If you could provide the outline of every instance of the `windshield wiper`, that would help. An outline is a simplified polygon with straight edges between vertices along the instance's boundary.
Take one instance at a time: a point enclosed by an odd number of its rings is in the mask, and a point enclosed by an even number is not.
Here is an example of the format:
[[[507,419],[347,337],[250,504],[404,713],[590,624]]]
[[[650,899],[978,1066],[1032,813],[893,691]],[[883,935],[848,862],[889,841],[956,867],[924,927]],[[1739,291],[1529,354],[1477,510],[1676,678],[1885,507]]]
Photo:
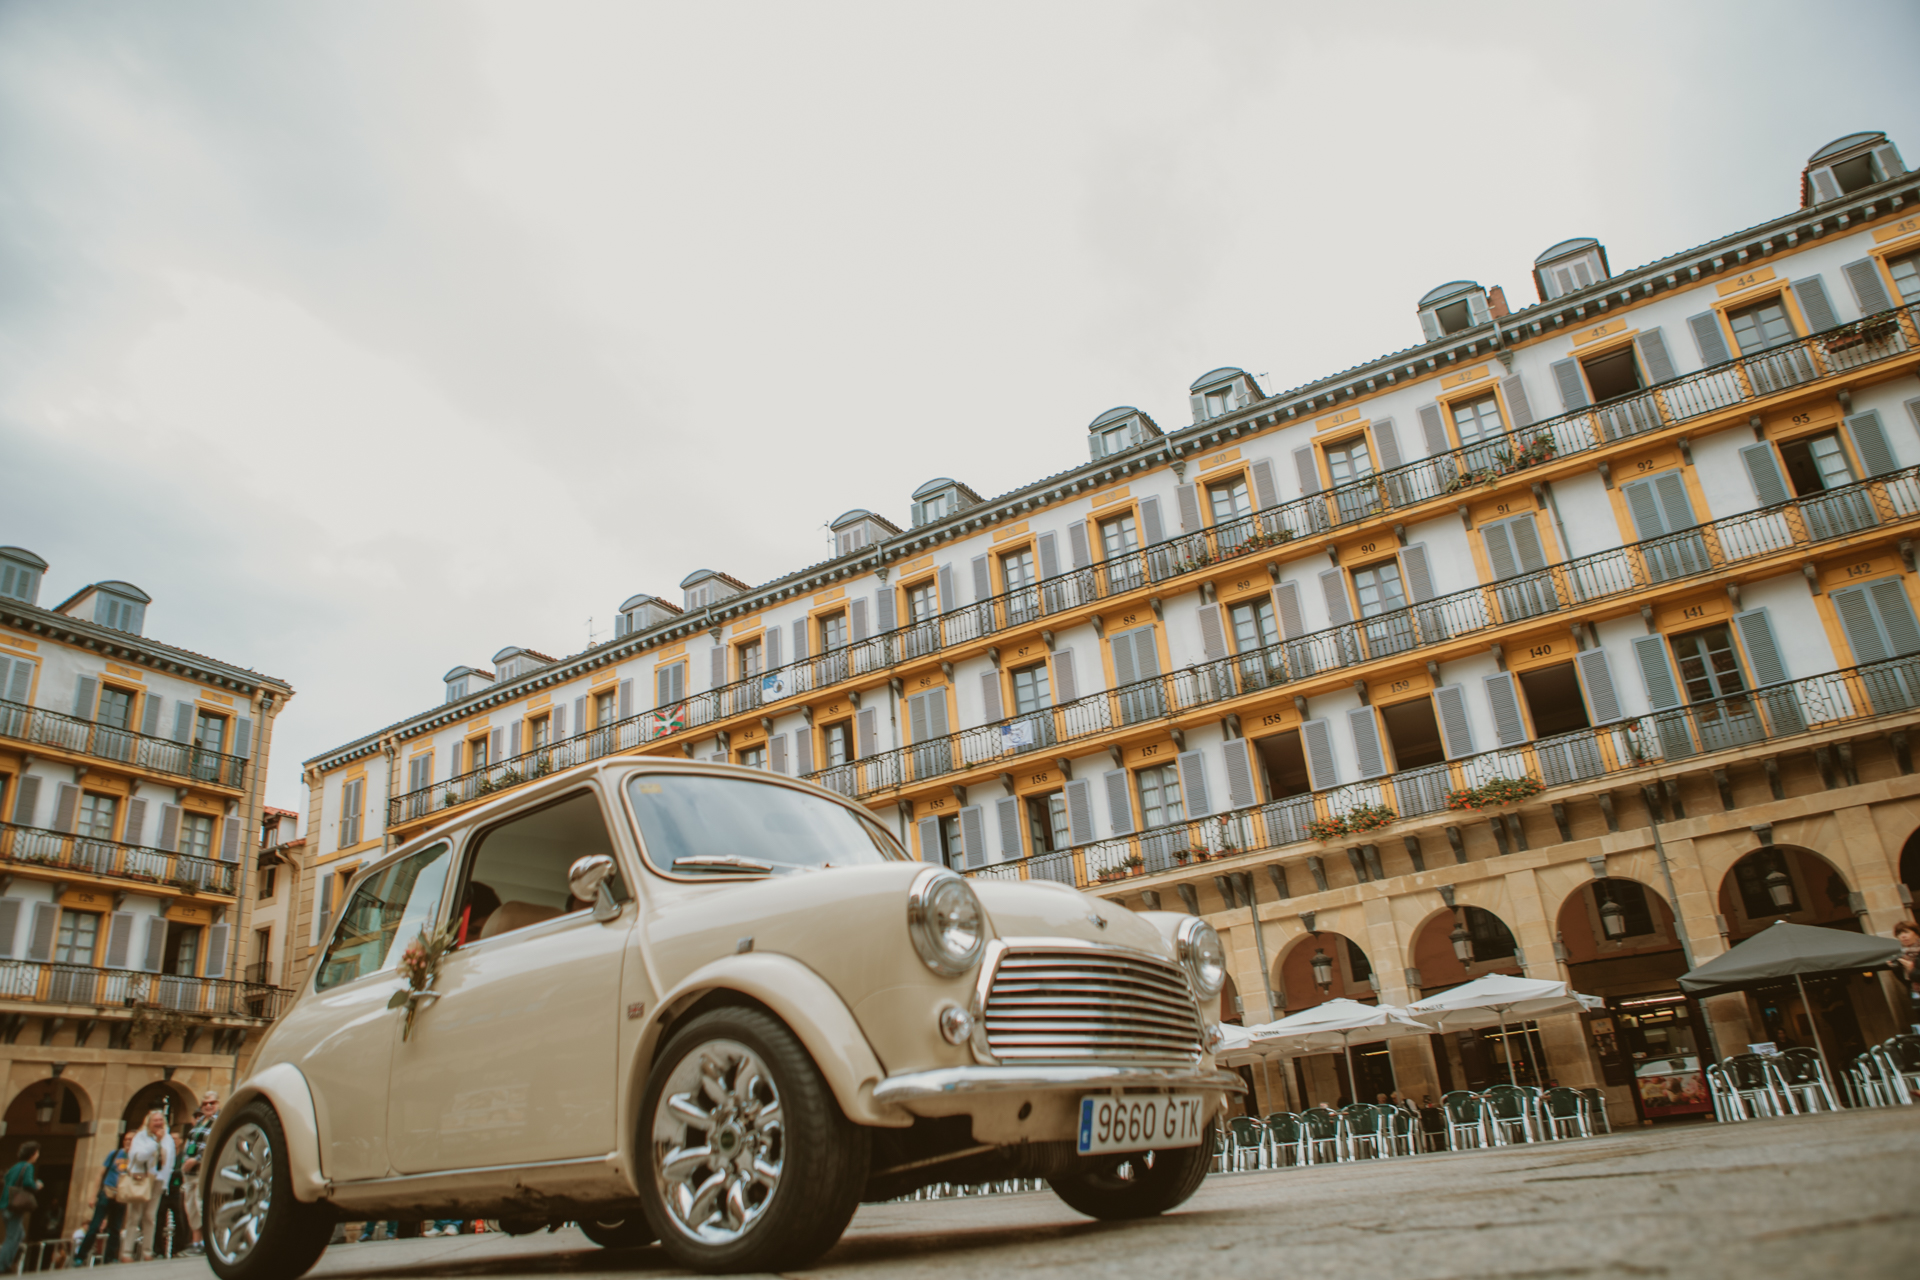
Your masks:
[[[776,869],[774,863],[732,855],[698,855],[678,858],[671,863],[674,869],[687,868],[696,869],[737,870],[770,873]]]

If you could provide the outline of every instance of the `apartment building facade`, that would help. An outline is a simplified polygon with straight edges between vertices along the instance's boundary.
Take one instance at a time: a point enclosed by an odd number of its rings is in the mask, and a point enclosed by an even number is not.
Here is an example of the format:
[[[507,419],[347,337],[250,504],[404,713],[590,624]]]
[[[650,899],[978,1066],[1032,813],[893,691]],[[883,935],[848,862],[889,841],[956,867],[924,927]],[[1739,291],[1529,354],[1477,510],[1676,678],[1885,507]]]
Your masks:
[[[990,500],[944,476],[914,490],[905,526],[860,509],[832,521],[836,556],[754,588],[713,569],[688,575],[678,604],[642,593],[622,603],[614,640],[558,661],[517,647],[448,673],[443,704],[308,761],[310,862],[294,934],[310,955],[350,870],[468,802],[578,761],[620,751],[726,760],[808,778],[870,805],[917,855],[976,875],[1057,879],[1132,906],[1196,911],[1222,931],[1235,963],[1221,1016],[1253,1023],[1339,995],[1404,1002],[1490,971],[1563,978],[1610,1001],[1606,1013],[1373,1049],[1352,1082],[1327,1058],[1256,1074],[1258,1104],[1270,1108],[1395,1089],[1414,1096],[1519,1074],[1604,1088],[1618,1121],[1696,1114],[1701,1056],[1756,1041],[1808,1042],[1814,1021],[1837,1053],[1892,1027],[1884,989],[1872,975],[1820,985],[1805,1004],[1781,992],[1693,1001],[1675,978],[1777,918],[1884,932],[1910,909],[1920,870],[1910,736],[1920,703],[1913,536],[1920,527],[1920,185],[1885,135],[1862,132],[1821,147],[1802,169],[1800,208],[1642,267],[1615,272],[1600,240],[1572,237],[1538,255],[1529,306],[1467,279],[1437,286],[1414,304],[1417,344],[1281,393],[1232,366],[1206,372],[1189,387],[1191,422],[1171,429],[1125,405],[1088,424],[1089,462]]]
[[[0,1162],[29,1137],[40,1141],[42,1193],[30,1237],[49,1238],[86,1224],[99,1165],[127,1127],[155,1107],[188,1118],[201,1090],[230,1088],[240,1060],[278,1010],[282,992],[242,973],[241,943],[250,928],[250,874],[275,718],[294,692],[284,681],[154,640],[145,634],[150,597],[130,582],[89,583],[49,609],[39,603],[47,562],[26,548],[0,546],[0,1058],[5,1097]]]

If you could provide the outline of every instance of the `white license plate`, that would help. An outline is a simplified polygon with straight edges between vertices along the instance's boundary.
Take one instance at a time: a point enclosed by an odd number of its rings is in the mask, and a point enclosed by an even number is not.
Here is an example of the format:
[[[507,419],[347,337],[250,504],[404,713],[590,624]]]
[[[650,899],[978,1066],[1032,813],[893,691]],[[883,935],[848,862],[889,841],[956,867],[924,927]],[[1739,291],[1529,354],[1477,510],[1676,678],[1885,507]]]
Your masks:
[[[1167,1095],[1102,1095],[1082,1097],[1077,1146],[1080,1155],[1198,1146],[1204,1139],[1208,1117],[1201,1094],[1175,1094]]]

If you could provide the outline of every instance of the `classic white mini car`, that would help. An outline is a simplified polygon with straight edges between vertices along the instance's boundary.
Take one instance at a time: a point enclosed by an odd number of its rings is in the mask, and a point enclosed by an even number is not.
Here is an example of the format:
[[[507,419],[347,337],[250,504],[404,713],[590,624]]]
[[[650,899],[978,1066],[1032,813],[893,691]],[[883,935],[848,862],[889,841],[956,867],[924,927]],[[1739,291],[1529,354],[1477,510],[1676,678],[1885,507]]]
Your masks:
[[[778,1270],[810,1263],[838,1240],[859,1203],[898,1197],[926,1184],[1042,1177],[1074,1209],[1102,1219],[1154,1215],[1184,1201],[1206,1176],[1215,1120],[1241,1081],[1212,1063],[1225,958],[1216,931],[1195,916],[1131,912],[1049,881],[968,880],[913,860],[866,810],[808,784],[733,766],[625,757],[565,771],[478,806],[363,869],[351,884],[325,950],[210,1136],[214,1158],[204,1186],[209,1261],[227,1280],[292,1280],[318,1260],[338,1220],[491,1217],[518,1231],[571,1220],[608,1248],[660,1243],[679,1263],[708,1271]],[[409,942],[439,932],[452,945],[410,977],[401,962]]]

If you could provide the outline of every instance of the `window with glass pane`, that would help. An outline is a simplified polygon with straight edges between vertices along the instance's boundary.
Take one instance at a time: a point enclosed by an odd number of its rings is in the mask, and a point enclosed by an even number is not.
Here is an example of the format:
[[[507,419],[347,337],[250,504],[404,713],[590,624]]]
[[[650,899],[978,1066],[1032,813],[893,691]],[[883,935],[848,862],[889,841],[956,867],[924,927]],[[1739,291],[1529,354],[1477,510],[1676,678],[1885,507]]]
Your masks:
[[[1817,435],[1784,443],[1779,447],[1784,464],[1796,496],[1803,496],[1852,484],[1855,478],[1837,433],[1827,432]]]
[[[846,614],[842,611],[822,617],[819,622],[822,650],[830,650],[844,648],[848,643]]]
[[[123,730],[132,728],[132,716],[133,696],[130,692],[108,686],[102,688],[100,695],[97,722],[103,726]]]
[[[1364,437],[1357,437],[1337,445],[1327,447],[1326,453],[1332,482],[1336,487],[1373,474],[1373,467]]]
[[[1920,251],[1889,259],[1887,264],[1899,296],[1904,303],[1920,303]]]
[[[1229,412],[1232,407],[1232,392],[1229,388],[1205,393],[1205,402],[1209,418],[1221,416]]]
[[[1252,508],[1247,485],[1244,477],[1237,477],[1229,481],[1209,486],[1207,491],[1213,523],[1217,526],[1225,524],[1251,514]]]
[[[1132,435],[1133,429],[1131,424],[1105,430],[1102,434],[1103,456],[1111,456],[1132,447]]]
[[[169,926],[169,949],[171,953],[166,972],[180,976],[193,976],[197,971],[201,929],[191,926]]]
[[[83,793],[79,807],[77,834],[84,837],[96,839],[113,839],[114,822],[117,811],[117,797]]]
[[[933,619],[938,611],[938,601],[935,582],[931,580],[907,589],[907,615],[910,622],[923,622]]]
[[[826,763],[828,767],[843,765],[853,760],[852,721],[842,721],[824,726],[823,733]]]
[[[938,822],[939,848],[937,852],[937,860],[943,865],[950,867],[958,867],[963,863],[962,838],[958,816],[950,814],[940,817]]]
[[[92,965],[99,926],[100,916],[94,913],[63,910],[60,917],[53,959],[55,963],[82,965]]]
[[[1776,848],[1766,848],[1749,855],[1734,865],[1735,878],[1746,916],[1752,920],[1791,914],[1801,909],[1784,855]],[[1772,888],[1782,881],[1771,879],[1777,874],[1784,880],[1787,901],[1784,905],[1774,902]]]
[[[1765,350],[1793,341],[1795,336],[1791,322],[1786,313],[1782,295],[1778,295],[1768,300],[1727,314],[1742,355]]]
[[[1071,846],[1070,826],[1063,792],[1056,791],[1045,795],[1029,797],[1025,802],[1032,848],[1034,854],[1066,852]]]
[[[942,518],[949,512],[950,494],[943,492],[934,495],[922,502],[923,519],[928,522],[934,521]]]
[[[182,818],[180,831],[179,852],[201,858],[208,858],[212,856],[214,822],[212,816],[201,814],[185,814]]]
[[[1463,446],[1497,437],[1504,432],[1504,426],[1500,415],[1496,396],[1489,394],[1466,403],[1453,405],[1452,415],[1460,441]]]
[[[530,723],[530,730],[531,748],[537,750],[550,744],[551,738],[551,721],[550,716],[541,716]]]
[[[1389,560],[1353,571],[1353,578],[1362,617],[1372,617],[1406,608],[1407,600],[1398,570],[1397,562]]]
[[[1142,810],[1143,830],[1175,824],[1184,820],[1184,808],[1177,766],[1170,764],[1141,770],[1136,776]]]
[[[1689,702],[1702,702],[1743,692],[1745,688],[1729,626],[1721,625],[1672,638],[1672,646]]]
[[[595,727],[605,728],[613,724],[617,717],[615,692],[608,691],[596,695],[594,700]]]
[[[1130,513],[1110,520],[1102,521],[1099,525],[1105,559],[1112,559],[1123,556],[1137,549],[1139,545],[1134,518]]]
[[[1008,611],[1014,621],[1035,613],[1038,608],[1038,595],[1034,589],[1037,579],[1032,548],[1028,547],[1000,556],[1002,579],[1008,598]]]
[[[739,662],[740,678],[744,680],[760,675],[763,671],[763,644],[759,639],[739,647]]]
[[[196,718],[194,743],[196,747],[209,752],[220,752],[224,749],[226,726],[226,717],[200,712]]]
[[[738,763],[744,767],[765,769],[766,765],[766,758],[764,746],[744,749],[740,752]]]
[[[467,744],[468,762],[468,771],[475,771],[489,767],[489,740],[485,737],[471,739]]]
[[[421,927],[434,924],[449,867],[448,846],[440,843],[378,871],[357,888],[341,914],[333,936],[316,969],[315,990],[322,990],[382,971],[398,960],[399,950],[417,935]]]
[[[1015,708],[1016,714],[1025,714],[1046,709],[1051,706],[1048,667],[1042,663],[1016,670],[1012,673]]]
[[[1280,638],[1271,597],[1261,596],[1250,600],[1231,605],[1229,611],[1234,637],[1236,651],[1243,654],[1277,644]]]

